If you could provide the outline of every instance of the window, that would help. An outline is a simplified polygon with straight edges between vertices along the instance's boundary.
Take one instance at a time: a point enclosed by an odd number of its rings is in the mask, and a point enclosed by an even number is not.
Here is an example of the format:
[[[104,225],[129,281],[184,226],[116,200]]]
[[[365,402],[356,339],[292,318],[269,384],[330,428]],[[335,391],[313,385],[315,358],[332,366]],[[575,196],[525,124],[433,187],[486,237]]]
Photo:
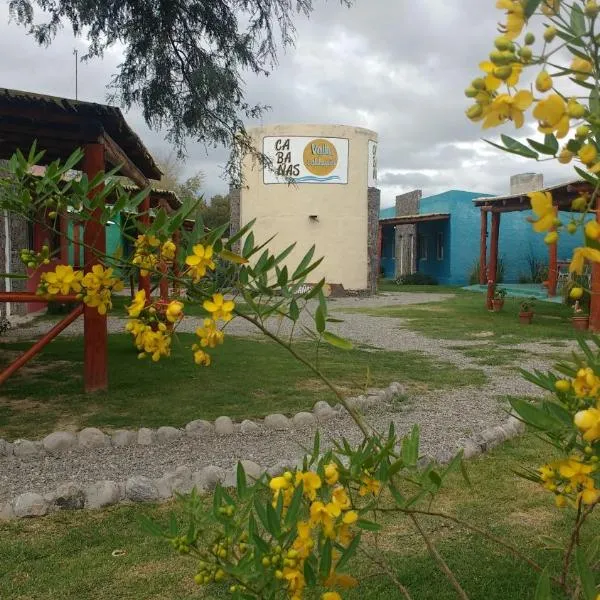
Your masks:
[[[422,260],[427,261],[428,259],[428,238],[420,234],[417,239],[417,250],[418,260]]]
[[[444,260],[444,241],[443,232],[438,232],[436,236],[436,257],[438,261],[440,261]]]

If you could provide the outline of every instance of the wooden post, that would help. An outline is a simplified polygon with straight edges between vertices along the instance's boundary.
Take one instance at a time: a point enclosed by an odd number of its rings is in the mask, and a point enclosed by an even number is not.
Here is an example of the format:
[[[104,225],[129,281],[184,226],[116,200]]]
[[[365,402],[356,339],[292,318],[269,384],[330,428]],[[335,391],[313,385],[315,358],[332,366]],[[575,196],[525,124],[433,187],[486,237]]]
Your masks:
[[[600,332],[600,264],[595,262],[592,263],[591,286],[590,314],[589,329],[594,332]],[[600,223],[600,195],[596,200],[596,220]]]
[[[480,282],[479,280],[480,285],[486,285],[487,268],[486,264],[487,260],[487,212],[482,209],[481,212],[480,243]]]
[[[180,276],[180,266],[178,260],[178,253],[180,248],[181,240],[181,232],[178,228],[173,234],[173,242],[175,245],[175,251],[172,268],[174,277],[177,278]],[[176,279],[173,283],[173,292],[175,296],[179,296],[179,283]]]
[[[552,297],[556,296],[558,277],[558,254],[557,243],[549,244],[549,264],[548,287],[548,296]],[[550,231],[555,231],[556,227],[552,227]],[[555,214],[557,214],[558,210],[555,206]]]
[[[80,223],[74,220],[73,225],[73,265],[76,270],[80,267],[80,254],[81,250],[80,241]]]
[[[97,308],[85,306],[84,313],[84,383],[86,392],[90,392],[107,389],[108,382],[107,361],[108,347],[107,322],[106,315],[100,315]],[[85,222],[83,235],[84,243],[84,272],[89,272],[99,261],[94,249],[102,253],[106,253],[106,236],[105,227],[98,221],[101,214],[101,207],[94,211],[91,219]],[[105,168],[104,147],[101,143],[91,143],[84,146],[83,170],[90,180]],[[91,198],[98,190],[90,191]]]
[[[142,213],[139,217],[140,222],[144,225],[144,229],[150,226],[150,217],[149,213],[150,207],[150,199],[148,194],[144,199],[141,204],[141,209]],[[144,276],[140,275],[139,277],[138,290],[145,290],[147,302],[150,298],[150,276]]]
[[[67,214],[61,214],[59,218],[60,220],[60,262],[65,264],[69,264],[68,255],[68,232],[69,220]]]
[[[493,306],[493,299],[496,282],[499,239],[500,217],[500,212],[492,212],[491,225],[490,256],[487,275],[488,279],[488,288],[487,292],[486,305],[489,310],[492,310]]]
[[[169,297],[169,283],[168,279],[166,275],[168,269],[166,261],[164,260],[160,262],[158,270],[163,274],[160,279],[159,284],[160,296],[162,301],[168,301]]]

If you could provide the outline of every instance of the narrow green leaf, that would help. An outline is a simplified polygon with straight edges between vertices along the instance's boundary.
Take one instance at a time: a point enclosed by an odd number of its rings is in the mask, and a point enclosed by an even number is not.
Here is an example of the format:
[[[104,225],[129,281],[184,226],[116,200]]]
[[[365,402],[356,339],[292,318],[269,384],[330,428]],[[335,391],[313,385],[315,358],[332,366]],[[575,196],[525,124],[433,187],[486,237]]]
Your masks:
[[[220,251],[219,256],[225,260],[237,264],[248,264],[248,259],[235,253],[225,249]]]
[[[254,498],[254,510],[264,528],[268,529],[269,526],[266,512],[265,507],[261,502],[257,495]]]
[[[496,143],[489,140],[483,140],[493,146],[501,150],[524,157],[538,159],[539,155],[525,146],[519,150],[515,149],[511,149]]]
[[[309,587],[314,587],[317,582],[317,578],[313,567],[310,561],[306,560],[304,564],[304,575],[306,582]]]
[[[380,524],[370,521],[363,519],[359,519],[356,523],[357,526],[362,529],[369,531],[377,531],[381,530],[382,526]]]
[[[585,600],[595,600],[596,596],[596,587],[593,573],[587,561],[584,549],[579,546],[576,551],[576,563],[577,571],[581,584]]]
[[[545,569],[540,576],[535,592],[534,600],[552,600],[549,575],[547,569]]]
[[[514,409],[525,422],[541,430],[553,430],[562,427],[562,423],[554,417],[543,411],[539,408],[526,401],[519,398],[511,398],[510,401],[511,405]]]
[[[248,257],[252,252],[254,248],[254,235],[252,231],[251,231],[246,238],[244,242],[242,253],[243,257]]]
[[[298,305],[295,299],[291,299],[293,300],[290,302],[289,311],[289,316],[291,320],[295,322],[299,319],[300,315],[300,313]]]
[[[347,548],[345,549],[336,565],[336,571],[342,571],[344,567],[347,563],[354,555],[360,544],[362,534],[359,532],[353,539]]]
[[[322,334],[326,328],[325,316],[322,311],[321,306],[316,308],[314,320],[315,318],[315,325],[318,332]]]
[[[325,578],[329,576],[331,570],[332,558],[332,544],[330,539],[327,539],[324,544],[321,553],[319,568],[319,574]]]
[[[334,334],[328,331],[323,331],[323,338],[326,342],[335,347],[339,348],[343,350],[349,350],[353,349],[353,344],[349,341]]]
[[[571,8],[571,30],[575,35],[577,37],[581,37],[585,35],[586,31],[586,25],[585,18],[584,14],[579,5],[574,3]]]
[[[297,519],[300,508],[302,504],[303,492],[303,486],[302,481],[296,488],[293,495],[285,517],[285,524],[289,526],[295,523]]]
[[[546,134],[545,137],[544,141],[544,145],[548,147],[553,149],[555,154],[558,151],[559,147],[559,143],[555,135],[553,134]]]
[[[556,154],[558,148],[554,148],[545,144],[540,143],[532,139],[528,138],[527,137],[527,141],[531,147],[541,153],[553,156]]]
[[[275,510],[270,502],[267,502],[266,506],[267,522],[268,526],[267,528],[269,532],[273,537],[278,538],[281,534],[281,527],[280,520]]]
[[[520,152],[523,156],[536,157],[537,159],[537,153],[533,152],[523,144],[511,137],[501,133],[501,140],[505,145],[508,150],[515,152]]]
[[[243,466],[241,462],[238,462],[237,467],[236,480],[237,488],[237,492],[240,498],[244,498],[246,494],[247,490],[247,481],[245,471]]]
[[[527,0],[526,5],[525,3],[524,14],[525,18],[528,19],[534,14],[541,2],[541,0]]]

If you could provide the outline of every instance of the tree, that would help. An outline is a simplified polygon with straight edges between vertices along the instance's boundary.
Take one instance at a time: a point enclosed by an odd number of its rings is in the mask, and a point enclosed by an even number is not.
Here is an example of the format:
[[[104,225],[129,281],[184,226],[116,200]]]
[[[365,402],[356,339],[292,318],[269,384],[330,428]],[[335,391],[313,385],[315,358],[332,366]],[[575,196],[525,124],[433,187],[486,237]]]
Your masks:
[[[229,195],[224,196],[220,195],[214,195],[211,199],[209,204],[202,204],[199,209],[201,215],[205,226],[211,230],[230,221],[230,199]]]
[[[102,56],[105,50],[118,42],[124,46],[123,59],[111,82],[111,99],[128,108],[135,104],[141,106],[146,123],[151,127],[164,127],[179,153],[184,153],[186,138],[190,137],[209,145],[222,144],[233,149],[226,170],[234,183],[240,179],[239,155],[248,152],[259,155],[252,147],[244,129],[243,119],[257,117],[267,108],[263,105],[251,105],[246,102],[242,74],[248,72],[267,76],[276,64],[278,38],[284,47],[294,43],[295,33],[292,17],[294,10],[308,16],[313,10],[313,0],[182,0],[163,2],[151,2],[147,0],[8,0],[11,18],[24,26],[39,44],[49,44],[65,22],[70,23],[75,34],[84,36],[89,41],[89,50],[83,59]],[[342,4],[350,6],[353,0],[339,0]],[[46,20],[40,24],[35,20],[39,15]]]
[[[188,179],[182,180],[183,164],[172,151],[169,155],[158,154],[157,162],[160,169],[163,174],[157,185],[161,188],[174,191],[182,202],[189,200],[194,200],[201,201],[201,192],[204,182],[204,172],[198,171]]]

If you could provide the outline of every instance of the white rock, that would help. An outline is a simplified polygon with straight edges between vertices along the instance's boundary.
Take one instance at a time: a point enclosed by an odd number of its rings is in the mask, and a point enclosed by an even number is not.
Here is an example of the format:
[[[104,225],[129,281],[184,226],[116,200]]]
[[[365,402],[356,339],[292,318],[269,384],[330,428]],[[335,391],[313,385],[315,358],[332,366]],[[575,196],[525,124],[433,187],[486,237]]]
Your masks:
[[[45,437],[42,441],[43,446],[48,453],[53,454],[62,452],[74,446],[77,441],[77,437],[73,433],[65,431],[56,431]]]
[[[240,429],[243,434],[253,434],[259,431],[260,429],[258,425],[252,421],[250,420],[245,420],[240,424]]]
[[[192,482],[199,492],[213,491],[217,484],[224,481],[225,474],[222,468],[214,466],[208,466],[192,474]]]
[[[264,424],[266,428],[274,430],[286,430],[290,429],[290,420],[285,416],[281,414],[272,414],[266,416],[264,420]]]
[[[158,442],[163,443],[171,442],[178,439],[183,435],[183,431],[174,427],[166,426],[158,428],[156,433]]]
[[[79,432],[78,437],[79,446],[86,448],[96,448],[105,447],[110,445],[110,438],[102,431],[96,428],[85,428]]]
[[[214,428],[212,424],[208,421],[204,420],[196,420],[187,424],[185,427],[186,434],[190,437],[197,437],[205,435],[213,432]]]
[[[328,402],[324,401],[318,401],[314,404],[313,409],[313,413],[317,413],[321,411],[328,411],[332,410],[330,405]]]
[[[0,439],[0,456],[12,456],[13,454],[13,444],[1,438]]]
[[[234,426],[232,421],[229,417],[225,416],[219,416],[215,421],[215,432],[219,435],[230,435],[234,433]]]
[[[116,430],[111,436],[112,445],[115,447],[124,447],[132,445],[136,443],[137,439],[137,432],[129,430]]]
[[[38,494],[29,492],[19,495],[13,502],[13,510],[16,517],[32,517],[45,515],[48,511],[48,504],[42,496]]]
[[[301,412],[294,415],[292,419],[294,426],[299,428],[312,426],[315,424],[316,420],[313,414],[306,412]]]
[[[15,516],[12,505],[9,501],[5,503],[0,503],[0,521],[7,521],[15,518]]]
[[[29,440],[19,439],[14,442],[13,448],[13,452],[16,457],[24,458],[35,457],[40,456],[44,454],[44,448],[41,442],[34,442]]]
[[[173,495],[172,482],[169,472],[162,477],[163,478],[158,479],[154,479],[153,482],[157,490],[159,500],[164,500],[168,499]]]
[[[393,382],[388,386],[388,390],[390,390],[393,395],[398,395],[403,394],[407,391],[404,385],[398,382]]]
[[[143,476],[135,476],[128,479],[126,483],[125,494],[126,498],[134,502],[141,502],[156,501],[158,498],[158,490],[154,482],[150,478]]]
[[[86,508],[100,508],[118,503],[121,497],[121,492],[118,484],[113,481],[107,480],[103,480],[87,486],[84,493],[85,497],[85,504]]]
[[[154,443],[155,437],[155,433],[152,429],[146,428],[141,428],[138,430],[137,443],[140,445],[150,445]]]
[[[464,459],[469,459],[475,457],[481,453],[481,449],[474,441],[468,440],[464,443],[463,450],[463,455]]]
[[[315,413],[315,415],[318,421],[323,422],[321,421],[326,421],[336,417],[338,414],[331,408],[327,408],[329,409],[322,409]]]
[[[52,507],[61,510],[72,510],[83,509],[85,502],[85,497],[83,489],[78,485],[72,482],[66,482],[59,485],[55,492],[51,493],[47,499],[50,503]]]
[[[508,419],[507,423],[510,423],[511,427],[513,427],[516,433],[519,434],[525,432],[526,428],[526,425],[519,419],[513,415],[511,415]]]
[[[264,469],[260,465],[253,461],[247,460],[241,460],[240,462],[245,471],[246,475],[249,480],[256,480],[260,478],[264,472]]]

